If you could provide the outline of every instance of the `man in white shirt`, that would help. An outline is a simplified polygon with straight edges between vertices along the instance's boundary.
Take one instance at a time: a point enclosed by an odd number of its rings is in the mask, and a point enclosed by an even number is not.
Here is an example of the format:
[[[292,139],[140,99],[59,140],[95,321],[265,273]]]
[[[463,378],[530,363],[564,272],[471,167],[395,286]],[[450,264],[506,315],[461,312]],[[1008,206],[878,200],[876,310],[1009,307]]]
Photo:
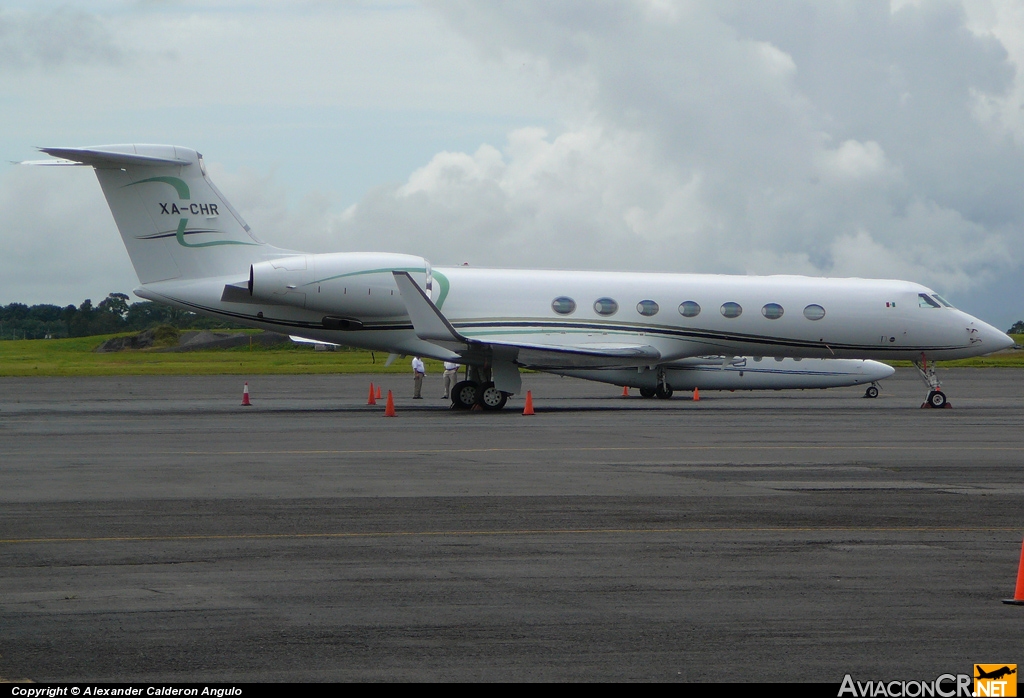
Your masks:
[[[421,392],[423,380],[425,373],[425,366],[423,362],[418,356],[414,356],[412,360],[412,367],[414,374],[414,394],[413,399],[422,399]]]
[[[446,361],[444,365],[443,382],[444,380],[444,392],[443,399],[449,399],[451,394],[451,389],[457,382],[457,375],[459,364]]]

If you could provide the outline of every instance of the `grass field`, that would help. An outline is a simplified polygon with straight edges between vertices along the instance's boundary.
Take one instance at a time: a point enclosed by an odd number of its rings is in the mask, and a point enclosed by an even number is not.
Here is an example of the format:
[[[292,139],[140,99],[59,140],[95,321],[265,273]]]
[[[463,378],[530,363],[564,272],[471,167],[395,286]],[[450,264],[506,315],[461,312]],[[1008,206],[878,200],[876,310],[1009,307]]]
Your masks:
[[[390,367],[384,367],[388,354],[360,350],[316,351],[310,346],[295,345],[278,348],[247,347],[178,353],[168,353],[149,350],[125,351],[113,353],[95,353],[95,348],[113,335],[69,339],[0,341],[0,376],[209,375],[220,375],[366,373],[407,373],[411,371],[408,359],[398,360]],[[428,373],[441,371],[441,363],[427,360]]]
[[[109,335],[72,339],[0,341],[0,376],[97,376],[138,375],[225,375],[353,373],[358,374],[391,373],[401,374],[410,372],[409,359],[399,359],[390,367],[384,366],[388,354],[345,349],[333,352],[317,352],[310,346],[292,346],[268,349],[258,347],[208,350],[184,353],[166,353],[149,350],[128,351],[101,354],[94,351]],[[1024,367],[1024,350],[987,357],[939,363],[940,367]],[[439,362],[426,360],[428,373],[438,373],[442,370]],[[890,362],[896,366],[911,366],[910,362]],[[1018,343],[1024,342],[1024,335],[1012,335]]]

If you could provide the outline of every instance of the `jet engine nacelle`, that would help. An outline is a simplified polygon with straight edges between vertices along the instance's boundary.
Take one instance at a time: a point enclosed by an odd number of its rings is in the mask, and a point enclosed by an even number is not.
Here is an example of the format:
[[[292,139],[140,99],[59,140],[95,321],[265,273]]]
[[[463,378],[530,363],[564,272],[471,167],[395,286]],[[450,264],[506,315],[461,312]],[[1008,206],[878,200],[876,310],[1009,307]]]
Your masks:
[[[422,288],[430,287],[430,265],[424,258],[410,255],[383,253],[331,253],[327,254],[295,255],[253,264],[250,268],[249,291],[254,300],[270,303],[290,305],[324,312],[335,318],[394,317],[406,315],[406,309],[392,275],[394,270],[408,271]]]

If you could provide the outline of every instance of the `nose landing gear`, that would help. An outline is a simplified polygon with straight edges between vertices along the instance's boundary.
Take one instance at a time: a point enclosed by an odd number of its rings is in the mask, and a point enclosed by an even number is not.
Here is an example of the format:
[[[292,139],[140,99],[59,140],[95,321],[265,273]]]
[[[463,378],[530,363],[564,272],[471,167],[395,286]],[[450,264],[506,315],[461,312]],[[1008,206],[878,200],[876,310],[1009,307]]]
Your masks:
[[[920,406],[923,408],[952,408],[941,388],[941,384],[935,373],[934,365],[929,366],[927,362],[926,356],[922,353],[920,361],[913,362],[924,382],[928,385],[930,389],[925,402]]]
[[[876,382],[872,382],[867,388],[864,395],[865,398],[877,398],[879,394],[879,388]]]

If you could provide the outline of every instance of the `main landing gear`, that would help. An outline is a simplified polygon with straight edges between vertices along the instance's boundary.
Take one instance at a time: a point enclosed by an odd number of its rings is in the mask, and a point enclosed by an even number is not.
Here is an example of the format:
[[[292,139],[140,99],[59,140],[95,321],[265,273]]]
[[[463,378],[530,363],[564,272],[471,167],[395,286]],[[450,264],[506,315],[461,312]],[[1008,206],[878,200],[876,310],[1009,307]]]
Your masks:
[[[913,362],[919,373],[922,379],[929,387],[929,392],[924,403],[923,402],[921,408],[950,408],[951,406],[941,388],[941,384],[935,374],[934,365],[929,366],[926,357],[922,353],[920,361]]]
[[[659,368],[658,378],[658,382],[655,388],[641,388],[640,391],[641,396],[648,399],[656,397],[660,399],[670,399],[674,392],[672,386],[668,384],[663,370]]]
[[[506,404],[509,394],[499,390],[495,387],[493,382],[488,382],[481,385],[474,381],[466,380],[456,384],[451,391],[452,409],[472,409],[477,406],[482,409],[494,411],[501,410]]]

